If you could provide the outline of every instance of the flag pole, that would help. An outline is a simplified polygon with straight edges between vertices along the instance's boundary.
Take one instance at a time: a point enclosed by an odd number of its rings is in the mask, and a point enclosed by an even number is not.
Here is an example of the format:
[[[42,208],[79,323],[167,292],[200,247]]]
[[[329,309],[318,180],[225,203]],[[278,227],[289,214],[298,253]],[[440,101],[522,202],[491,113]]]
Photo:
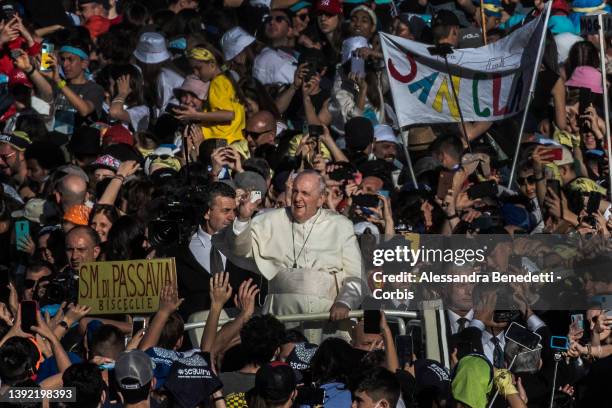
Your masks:
[[[536,83],[540,68],[544,46],[545,44],[547,29],[551,10],[552,0],[549,0],[547,4],[547,8],[544,20],[544,25],[542,34],[539,45],[534,69],[534,73],[532,77],[527,100],[523,114],[519,131],[509,179],[507,187],[512,189],[512,183],[514,179],[521,142],[523,133],[526,123],[529,107],[534,95]]]
[[[609,111],[608,91],[606,77],[605,57],[604,34],[603,14],[600,14],[596,17],[598,18],[599,32],[600,60],[602,75],[602,81],[604,105],[604,111],[606,134],[608,166],[612,163],[612,151],[610,126]],[[612,195],[612,171],[609,171],[609,180],[608,193]]]
[[[485,13],[484,6],[484,0],[480,0],[481,25],[483,35],[484,43],[486,46],[488,42],[487,39],[486,17]]]
[[[414,185],[415,189],[418,189],[418,186],[411,159],[410,153],[408,148],[409,144],[409,134],[410,130],[401,130],[402,145],[406,159],[410,177]]]

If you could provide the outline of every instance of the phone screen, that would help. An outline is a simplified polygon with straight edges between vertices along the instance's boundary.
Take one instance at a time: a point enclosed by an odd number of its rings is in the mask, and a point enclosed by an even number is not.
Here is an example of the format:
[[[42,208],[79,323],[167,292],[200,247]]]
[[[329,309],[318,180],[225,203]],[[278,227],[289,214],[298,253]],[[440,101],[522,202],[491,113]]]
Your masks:
[[[364,333],[369,334],[380,334],[380,321],[381,317],[380,315],[381,311],[379,310],[364,310]]]
[[[399,361],[400,363],[400,367],[404,367],[405,363],[411,363],[413,354],[415,353],[414,346],[413,336],[409,335],[397,335],[395,338],[395,342]]]
[[[36,301],[21,301],[21,327],[24,332],[33,334],[33,331],[29,328],[32,326],[36,326],[37,322],[36,315],[38,311],[38,305]]]
[[[550,347],[554,349],[566,350],[569,349],[569,341],[567,337],[559,336],[551,336],[551,338]]]
[[[54,51],[54,45],[50,43],[43,43],[41,53],[41,65],[40,70],[46,72],[51,70],[49,63],[50,61],[49,55],[51,55]]]
[[[513,341],[518,344],[530,350],[535,350],[541,339],[541,336],[531,331],[513,321],[507,330],[505,335],[506,339]]]
[[[139,318],[137,317],[133,319],[132,336],[132,337],[136,335],[137,332],[146,327],[146,320],[143,318]]]

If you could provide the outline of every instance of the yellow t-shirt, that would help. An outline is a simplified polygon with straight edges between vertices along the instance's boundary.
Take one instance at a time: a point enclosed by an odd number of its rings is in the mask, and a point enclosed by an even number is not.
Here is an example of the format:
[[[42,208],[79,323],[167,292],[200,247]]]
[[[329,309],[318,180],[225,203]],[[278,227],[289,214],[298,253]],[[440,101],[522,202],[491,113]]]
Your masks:
[[[234,111],[234,119],[228,123],[221,123],[205,125],[202,128],[204,139],[217,138],[227,139],[228,144],[243,139],[243,135],[242,131],[245,126],[245,114],[244,107],[239,101],[231,81],[225,75],[219,74],[211,81],[209,89],[207,106],[204,112],[212,112],[221,110]]]

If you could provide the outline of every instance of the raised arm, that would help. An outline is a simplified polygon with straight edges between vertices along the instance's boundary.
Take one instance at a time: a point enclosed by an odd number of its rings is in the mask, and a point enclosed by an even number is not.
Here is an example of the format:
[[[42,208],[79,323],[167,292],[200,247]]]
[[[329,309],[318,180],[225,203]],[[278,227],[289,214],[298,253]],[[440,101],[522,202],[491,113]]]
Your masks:
[[[173,283],[169,283],[163,287],[160,293],[160,299],[158,312],[155,315],[138,347],[141,350],[146,350],[157,345],[163,329],[168,320],[169,316],[176,311],[182,303],[184,299],[179,299],[177,285]]]
[[[229,272],[224,272],[222,273],[217,273],[210,278],[209,294],[211,299],[211,306],[207,318],[206,323],[200,345],[202,352],[211,352],[214,344],[220,315],[224,305],[231,297],[232,289],[229,283]]]

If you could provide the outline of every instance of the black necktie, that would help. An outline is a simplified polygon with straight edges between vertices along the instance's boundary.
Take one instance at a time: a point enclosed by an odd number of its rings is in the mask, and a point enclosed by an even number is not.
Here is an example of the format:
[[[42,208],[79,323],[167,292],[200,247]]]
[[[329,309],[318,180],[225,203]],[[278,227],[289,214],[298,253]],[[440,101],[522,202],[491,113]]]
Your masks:
[[[215,247],[211,245],[210,256],[210,274],[212,275],[223,272],[224,270],[223,262],[222,257],[220,253]]]
[[[504,352],[500,344],[500,340],[495,336],[491,337],[491,341],[494,345],[493,360],[493,364],[495,368],[504,368]]]
[[[468,318],[462,317],[458,319],[457,320],[458,328],[457,332],[460,332],[464,330],[467,326],[469,322]]]

